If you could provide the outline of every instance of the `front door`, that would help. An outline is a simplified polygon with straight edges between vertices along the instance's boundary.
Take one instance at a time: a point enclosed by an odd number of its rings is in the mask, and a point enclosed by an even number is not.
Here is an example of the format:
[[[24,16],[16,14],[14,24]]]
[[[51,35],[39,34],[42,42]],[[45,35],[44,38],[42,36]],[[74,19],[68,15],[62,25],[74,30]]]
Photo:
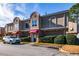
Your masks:
[[[37,35],[35,34],[31,34],[31,40],[32,42],[36,42]]]

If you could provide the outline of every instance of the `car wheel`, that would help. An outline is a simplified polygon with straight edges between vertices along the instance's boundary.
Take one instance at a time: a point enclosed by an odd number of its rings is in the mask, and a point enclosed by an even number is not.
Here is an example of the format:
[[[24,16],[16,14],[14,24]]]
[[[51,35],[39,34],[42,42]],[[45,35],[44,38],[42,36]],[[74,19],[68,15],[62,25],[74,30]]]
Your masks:
[[[17,43],[20,44],[20,42]]]
[[[12,41],[10,41],[10,44],[12,44]]]
[[[20,42],[15,43],[18,44],[20,44]]]

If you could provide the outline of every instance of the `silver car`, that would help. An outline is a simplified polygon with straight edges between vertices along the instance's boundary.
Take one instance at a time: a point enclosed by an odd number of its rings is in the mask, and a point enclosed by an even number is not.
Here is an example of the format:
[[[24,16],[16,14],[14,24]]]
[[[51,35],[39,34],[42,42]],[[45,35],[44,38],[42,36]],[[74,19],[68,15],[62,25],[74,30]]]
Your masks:
[[[20,38],[11,36],[4,36],[3,38],[3,42],[4,44],[7,43],[13,44],[14,43],[19,43],[20,45],[21,39]]]

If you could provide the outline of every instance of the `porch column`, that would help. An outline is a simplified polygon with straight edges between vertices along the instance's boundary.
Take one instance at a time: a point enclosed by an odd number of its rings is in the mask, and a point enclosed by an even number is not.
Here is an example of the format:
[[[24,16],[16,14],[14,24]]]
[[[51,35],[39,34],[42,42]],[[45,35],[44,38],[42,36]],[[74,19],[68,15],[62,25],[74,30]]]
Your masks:
[[[16,34],[17,37],[20,37],[19,34]]]
[[[31,42],[34,42],[33,34],[31,33],[30,32]]]
[[[37,34],[36,43],[39,43],[39,34]]]

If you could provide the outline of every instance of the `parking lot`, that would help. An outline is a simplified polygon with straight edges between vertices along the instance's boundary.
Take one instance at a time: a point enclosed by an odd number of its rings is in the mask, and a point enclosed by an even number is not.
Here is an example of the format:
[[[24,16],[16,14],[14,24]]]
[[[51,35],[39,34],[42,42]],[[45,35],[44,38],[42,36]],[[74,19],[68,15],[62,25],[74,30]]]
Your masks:
[[[58,51],[59,50],[49,48],[41,47],[32,46],[31,44],[17,45],[3,44],[2,42],[0,45],[0,56],[65,56],[74,55],[72,54],[65,54]],[[75,55],[76,55],[76,54],[75,53]]]

